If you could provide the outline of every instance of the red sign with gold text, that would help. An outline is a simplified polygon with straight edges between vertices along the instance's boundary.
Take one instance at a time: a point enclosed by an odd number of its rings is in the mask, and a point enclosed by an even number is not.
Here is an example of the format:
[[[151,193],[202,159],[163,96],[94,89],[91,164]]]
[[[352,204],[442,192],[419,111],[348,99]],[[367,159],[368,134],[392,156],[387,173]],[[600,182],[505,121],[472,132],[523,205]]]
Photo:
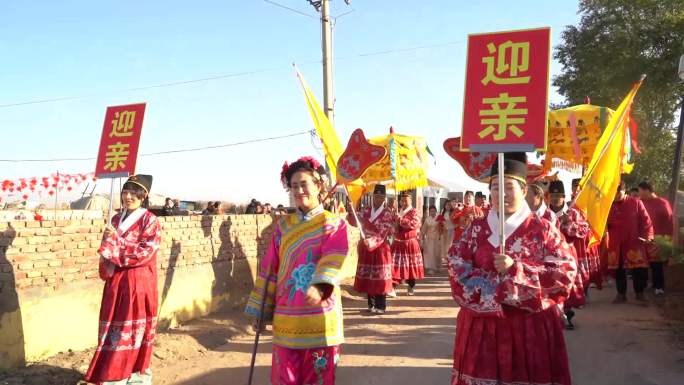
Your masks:
[[[119,106],[111,106],[107,108],[97,161],[95,175],[99,178],[125,177],[135,174],[135,169],[146,103]]]
[[[546,138],[550,52],[550,28],[469,35],[468,41],[461,149],[465,151],[494,152],[502,152],[546,150]]]

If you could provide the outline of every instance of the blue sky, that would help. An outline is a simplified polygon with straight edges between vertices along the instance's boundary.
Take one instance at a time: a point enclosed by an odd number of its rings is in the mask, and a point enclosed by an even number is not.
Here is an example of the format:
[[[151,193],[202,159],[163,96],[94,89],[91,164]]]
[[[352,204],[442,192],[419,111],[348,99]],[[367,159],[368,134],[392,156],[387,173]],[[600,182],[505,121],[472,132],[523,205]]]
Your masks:
[[[3,141],[2,159],[96,157],[106,106],[146,101],[147,105],[140,153],[231,143],[304,131],[313,127],[291,64],[296,61],[321,104],[320,22],[262,1],[70,1],[43,1],[7,1],[0,3],[0,47],[3,65],[0,74],[0,118]],[[332,0],[332,15],[355,11],[336,20],[334,33],[336,126],[343,144],[355,128],[362,127],[368,136],[384,135],[391,124],[401,134],[425,136],[438,161],[429,173],[440,180],[472,186],[458,166],[442,150],[443,139],[460,135],[466,42],[468,33],[552,26],[552,45],[558,45],[563,26],[579,22],[575,1],[381,1],[354,0],[349,7],[341,0]],[[188,199],[218,199],[241,202],[253,197],[274,203],[288,203],[278,179],[282,163],[306,154],[323,158],[308,136],[297,136],[286,139],[192,153],[139,157],[138,172],[154,174],[153,192]],[[68,173],[91,172],[95,166],[95,160],[48,163],[0,163],[0,179],[50,175],[57,170]],[[132,91],[128,89],[233,74],[241,75],[168,87]],[[281,4],[315,16],[313,8],[304,0],[276,0]],[[8,104],[73,96],[78,98],[64,101],[13,106]],[[97,191],[108,192],[108,182],[100,181]],[[553,62],[552,75],[559,72],[561,66]],[[553,89],[551,101],[561,100]]]

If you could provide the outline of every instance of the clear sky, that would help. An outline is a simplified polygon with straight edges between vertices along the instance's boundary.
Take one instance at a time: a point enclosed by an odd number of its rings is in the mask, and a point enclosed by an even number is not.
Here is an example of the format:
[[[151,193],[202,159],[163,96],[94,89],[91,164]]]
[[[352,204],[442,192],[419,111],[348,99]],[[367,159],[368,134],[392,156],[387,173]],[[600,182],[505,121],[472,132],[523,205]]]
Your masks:
[[[273,0],[315,17],[307,17],[260,0],[238,1],[3,1],[0,5],[0,49],[3,64],[0,73],[0,124],[2,135],[1,159],[96,157],[106,106],[146,101],[147,106],[140,153],[232,143],[305,131],[313,127],[291,64],[295,61],[322,104],[320,25],[313,8],[304,0]],[[362,127],[368,136],[384,135],[392,124],[398,133],[425,136],[438,161],[429,173],[440,180],[474,186],[442,149],[444,139],[460,135],[466,42],[468,33],[552,26],[552,45],[558,45],[563,27],[578,22],[576,1],[467,1],[443,0],[409,1],[354,0],[349,7],[341,0],[332,0],[332,16],[354,11],[337,19],[334,32],[336,127],[343,144],[355,128]],[[306,134],[285,139],[198,152],[139,157],[138,172],[154,174],[153,192],[174,197],[242,202],[254,197],[273,203],[288,203],[279,181],[281,164],[303,155],[323,156]],[[95,160],[42,163],[0,163],[0,179],[50,175],[55,172],[78,173],[93,171]],[[212,77],[218,79],[133,91],[131,89]],[[11,104],[66,97],[77,98],[54,102],[19,105]],[[109,191],[108,182],[99,181],[98,191]],[[561,66],[553,62],[552,75],[559,72]],[[551,101],[561,100],[552,88]]]

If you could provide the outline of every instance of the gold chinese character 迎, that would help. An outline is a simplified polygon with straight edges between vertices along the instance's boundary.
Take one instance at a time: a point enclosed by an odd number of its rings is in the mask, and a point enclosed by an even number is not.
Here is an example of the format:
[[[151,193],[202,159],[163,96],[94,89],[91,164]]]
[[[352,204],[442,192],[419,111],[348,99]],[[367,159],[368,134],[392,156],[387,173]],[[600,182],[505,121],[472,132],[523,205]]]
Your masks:
[[[121,112],[115,112],[114,116],[114,120],[112,120],[112,129],[108,137],[128,137],[132,136],[133,132],[132,130],[134,125],[136,113],[135,111],[123,111]]]
[[[525,123],[525,117],[519,115],[527,115],[528,108],[515,108],[516,103],[522,103],[526,102],[526,96],[515,97],[511,97],[506,93],[501,93],[498,97],[492,98],[483,98],[483,103],[491,106],[491,110],[483,110],[479,111],[479,117],[492,117],[481,119],[481,124],[488,125],[478,134],[481,139],[492,134],[495,141],[500,141],[505,139],[509,130],[518,137],[521,137],[524,133],[517,125]],[[504,109],[500,106],[505,103]],[[519,117],[511,117],[516,115]]]
[[[129,144],[125,144],[120,142],[108,145],[108,151],[105,155],[105,164],[104,168],[113,172],[119,169],[125,168],[125,162],[128,158],[129,152]]]
[[[530,82],[530,76],[518,76],[520,72],[526,72],[529,68],[529,42],[514,43],[510,40],[501,44],[497,47],[494,43],[488,43],[487,48],[489,53],[495,55],[483,57],[482,62],[486,64],[486,75],[482,80],[482,84],[486,85],[490,82],[497,84],[525,84]]]

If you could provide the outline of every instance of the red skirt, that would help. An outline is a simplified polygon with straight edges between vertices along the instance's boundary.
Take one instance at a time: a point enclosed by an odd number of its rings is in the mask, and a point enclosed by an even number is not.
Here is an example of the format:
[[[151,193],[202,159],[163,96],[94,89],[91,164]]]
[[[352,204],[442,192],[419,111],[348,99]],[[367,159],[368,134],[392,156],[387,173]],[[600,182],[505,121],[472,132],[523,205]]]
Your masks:
[[[422,279],[424,276],[424,269],[423,265],[422,254],[418,240],[414,238],[403,240],[394,238],[391,249],[393,260],[393,272],[392,276],[395,281],[414,279]]]
[[[523,312],[517,309],[506,312],[505,318],[479,317],[472,311],[463,308],[458,312],[452,380],[452,385],[518,385],[522,384],[535,385],[571,385],[569,366],[562,325],[558,308],[553,306],[548,309],[537,313]]]
[[[117,269],[114,274],[105,284],[100,312],[100,322],[98,336],[98,345],[85,377],[86,382],[98,383],[126,379],[136,372],[142,372],[149,368],[156,331],[158,305],[157,298],[157,277],[152,265],[127,269]]]
[[[588,278],[585,282],[585,287],[591,284],[595,284],[598,289],[602,289],[603,279],[604,281],[604,276],[602,264],[598,248],[596,245],[587,249],[586,254],[586,259],[579,262],[584,265],[584,269],[588,272]]]
[[[390,246],[385,242],[372,252],[367,250],[362,241],[358,243],[358,253],[359,257],[357,267],[354,285],[354,289],[358,292],[365,293],[369,295],[379,295],[389,293],[392,289],[392,256]]]

